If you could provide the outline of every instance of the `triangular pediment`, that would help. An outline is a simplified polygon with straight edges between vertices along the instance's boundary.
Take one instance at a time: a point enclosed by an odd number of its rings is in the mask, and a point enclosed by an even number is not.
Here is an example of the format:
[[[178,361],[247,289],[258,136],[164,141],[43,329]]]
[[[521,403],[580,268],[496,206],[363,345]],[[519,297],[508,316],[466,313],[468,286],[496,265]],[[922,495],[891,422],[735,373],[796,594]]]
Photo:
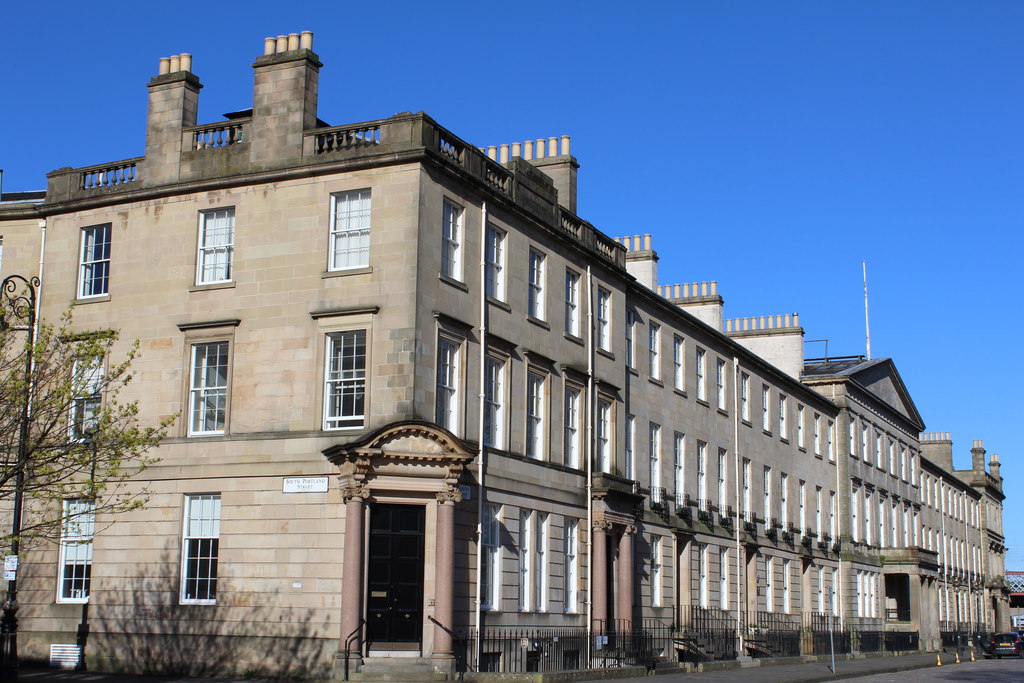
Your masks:
[[[891,359],[881,359],[877,362],[866,363],[851,373],[851,378],[871,393],[877,398],[911,421],[923,427],[923,421],[903,381]]]

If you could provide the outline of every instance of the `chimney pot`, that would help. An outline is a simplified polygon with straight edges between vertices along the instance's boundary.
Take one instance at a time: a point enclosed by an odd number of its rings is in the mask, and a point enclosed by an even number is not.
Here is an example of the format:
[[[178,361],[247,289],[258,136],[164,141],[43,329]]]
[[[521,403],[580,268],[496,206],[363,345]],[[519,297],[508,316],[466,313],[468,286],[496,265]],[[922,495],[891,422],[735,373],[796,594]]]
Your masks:
[[[511,153],[513,157],[521,157],[521,143],[515,141],[512,145],[512,149]]]
[[[291,51],[299,49],[299,33],[291,33],[288,35],[287,46],[289,51]]]
[[[524,151],[523,156],[526,160],[533,160],[533,141],[527,140],[524,145],[525,147]]]
[[[181,70],[181,64],[179,55],[175,55],[170,57],[170,72],[175,73]]]
[[[558,139],[555,137],[549,137],[548,142],[547,156],[551,157],[558,156]]]
[[[170,73],[170,58],[165,57],[159,60],[159,75],[164,75]]]
[[[189,53],[183,53],[180,55],[181,65],[181,71],[191,72],[192,68],[192,55]]]
[[[313,33],[310,31],[302,31],[300,35],[300,48],[303,49],[312,50],[313,44]]]
[[[570,156],[570,136],[564,134],[561,138],[561,156]]]
[[[497,156],[497,146],[488,146],[486,152],[487,157],[492,160],[496,160]]]
[[[286,35],[277,36],[276,53],[282,53],[287,51],[287,45],[288,39]]]
[[[499,162],[504,164],[508,162],[509,158],[509,144],[501,144],[499,150]]]
[[[536,140],[535,147],[535,157],[538,159],[544,158],[545,154],[545,140],[541,138]]]
[[[273,37],[266,37],[264,47],[264,56],[268,56],[274,54],[276,50],[276,39]]]

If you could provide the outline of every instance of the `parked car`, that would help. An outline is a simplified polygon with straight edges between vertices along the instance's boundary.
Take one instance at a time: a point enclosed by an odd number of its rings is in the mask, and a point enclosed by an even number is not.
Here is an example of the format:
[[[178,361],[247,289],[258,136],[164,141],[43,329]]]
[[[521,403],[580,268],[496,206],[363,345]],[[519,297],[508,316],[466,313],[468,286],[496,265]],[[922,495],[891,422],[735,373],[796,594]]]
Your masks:
[[[992,635],[986,647],[986,656],[1000,658],[1005,655],[1024,658],[1024,640],[1019,633],[1013,632],[999,633]]]

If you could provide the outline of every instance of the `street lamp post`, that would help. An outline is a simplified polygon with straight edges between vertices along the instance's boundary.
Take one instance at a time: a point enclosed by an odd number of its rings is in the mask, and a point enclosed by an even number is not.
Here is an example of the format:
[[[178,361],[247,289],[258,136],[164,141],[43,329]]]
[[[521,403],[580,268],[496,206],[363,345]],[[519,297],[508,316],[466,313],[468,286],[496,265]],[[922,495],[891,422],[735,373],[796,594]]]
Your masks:
[[[4,577],[8,582],[7,593],[2,605],[2,615],[0,619],[0,679],[7,681],[17,680],[18,655],[17,648],[17,566],[20,544],[25,471],[29,426],[33,371],[33,363],[37,309],[37,296],[40,280],[36,277],[28,279],[20,275],[11,275],[0,281],[0,304],[8,306],[13,319],[23,318],[27,320],[27,338],[25,348],[24,389],[20,416],[12,519],[11,550],[4,563]],[[5,329],[11,327],[5,314],[0,319],[0,328]]]

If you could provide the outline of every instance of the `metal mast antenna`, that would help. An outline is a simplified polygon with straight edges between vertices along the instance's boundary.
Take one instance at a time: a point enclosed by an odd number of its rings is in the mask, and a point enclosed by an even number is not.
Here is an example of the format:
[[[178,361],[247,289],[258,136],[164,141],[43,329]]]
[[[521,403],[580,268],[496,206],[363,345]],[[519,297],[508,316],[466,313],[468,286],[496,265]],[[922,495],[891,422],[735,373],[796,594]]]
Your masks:
[[[865,322],[866,336],[866,356],[869,361],[871,358],[870,324],[869,319],[868,294],[868,289],[866,267],[866,261],[862,260],[864,291]]]

